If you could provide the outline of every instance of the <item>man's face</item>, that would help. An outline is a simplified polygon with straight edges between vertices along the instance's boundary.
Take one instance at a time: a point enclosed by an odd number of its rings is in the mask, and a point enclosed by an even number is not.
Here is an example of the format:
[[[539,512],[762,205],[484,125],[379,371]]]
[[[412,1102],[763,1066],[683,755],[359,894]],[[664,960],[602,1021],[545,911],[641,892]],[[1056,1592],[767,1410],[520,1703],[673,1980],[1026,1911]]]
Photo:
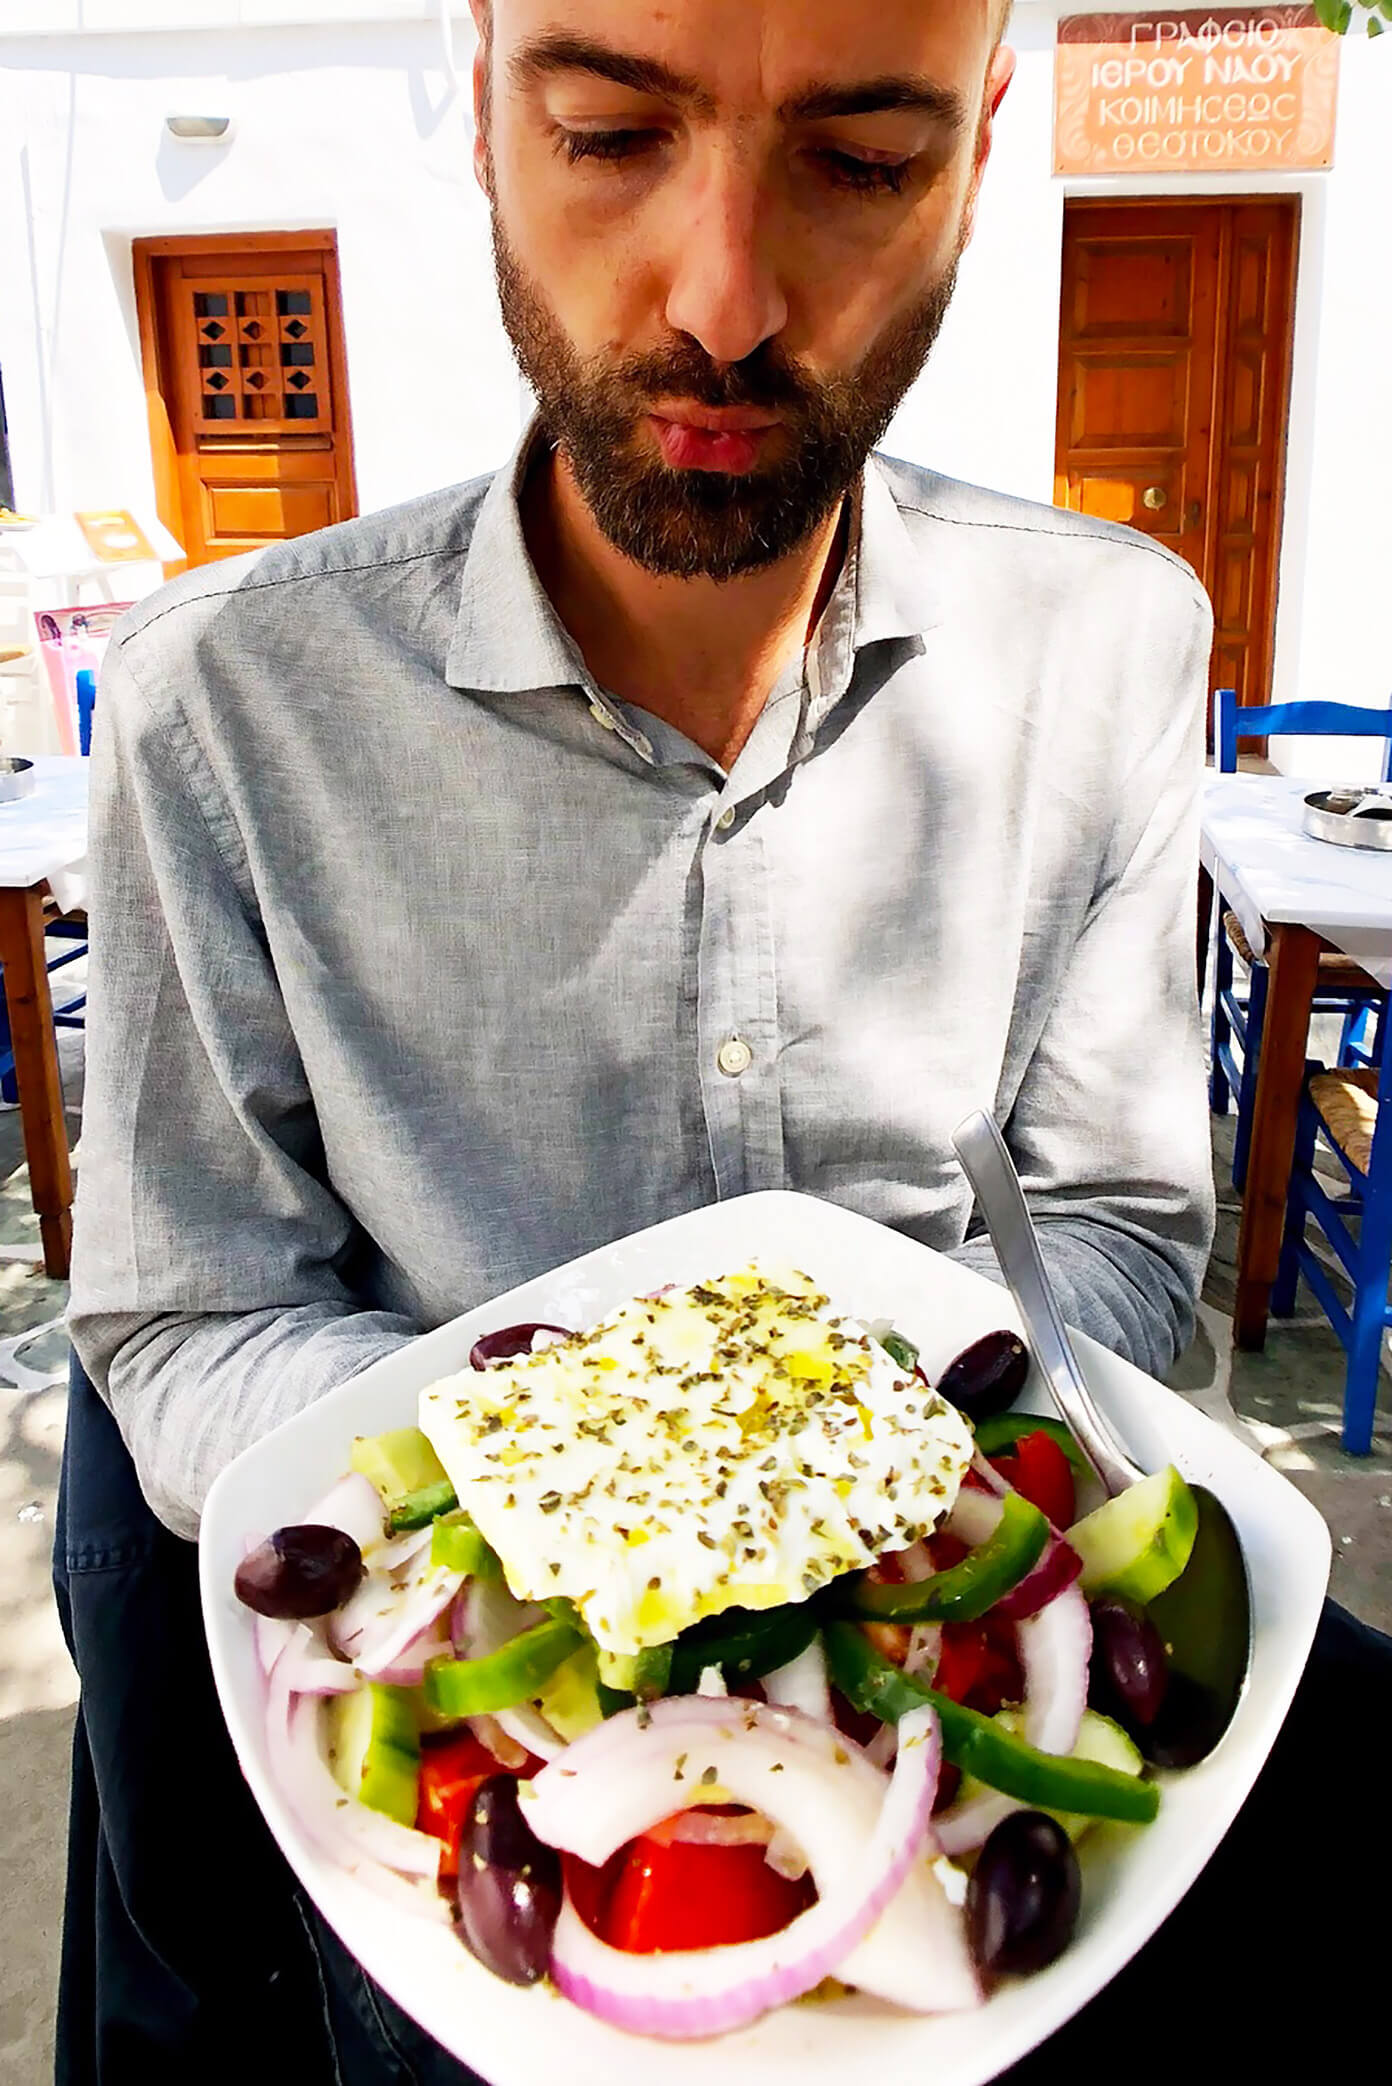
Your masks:
[[[850,486],[926,357],[947,307],[989,141],[989,115],[1009,79],[1009,53],[993,54],[999,0],[574,0],[493,0],[478,71],[480,175],[490,193],[503,318],[540,410],[600,528],[619,549],[652,572],[725,579],[784,557],[817,530]]]

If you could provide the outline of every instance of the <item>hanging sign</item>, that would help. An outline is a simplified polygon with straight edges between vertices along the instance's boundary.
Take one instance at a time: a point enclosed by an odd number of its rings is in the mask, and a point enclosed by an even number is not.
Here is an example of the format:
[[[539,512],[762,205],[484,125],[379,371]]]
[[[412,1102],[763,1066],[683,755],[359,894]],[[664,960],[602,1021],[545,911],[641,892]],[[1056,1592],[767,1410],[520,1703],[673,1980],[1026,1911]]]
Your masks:
[[[1055,172],[1072,175],[1328,168],[1332,160],[1341,40],[1323,29],[1309,5],[1200,11],[1094,14],[1059,20],[1055,84]]]

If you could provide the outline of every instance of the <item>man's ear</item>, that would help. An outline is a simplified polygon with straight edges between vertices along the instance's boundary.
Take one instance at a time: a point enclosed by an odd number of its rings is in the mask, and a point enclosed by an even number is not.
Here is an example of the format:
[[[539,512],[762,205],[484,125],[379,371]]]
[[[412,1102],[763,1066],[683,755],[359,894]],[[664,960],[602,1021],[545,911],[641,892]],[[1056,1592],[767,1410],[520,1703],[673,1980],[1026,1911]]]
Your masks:
[[[491,0],[469,0],[478,38],[472,69],[474,124],[473,164],[476,179],[486,195],[492,197],[492,176],[489,139],[490,117]]]
[[[1002,43],[997,47],[988,69],[982,115],[977,137],[973,166],[964,214],[962,242],[964,248],[974,233],[976,212],[981,184],[992,149],[996,114],[1015,74],[1017,54]]]

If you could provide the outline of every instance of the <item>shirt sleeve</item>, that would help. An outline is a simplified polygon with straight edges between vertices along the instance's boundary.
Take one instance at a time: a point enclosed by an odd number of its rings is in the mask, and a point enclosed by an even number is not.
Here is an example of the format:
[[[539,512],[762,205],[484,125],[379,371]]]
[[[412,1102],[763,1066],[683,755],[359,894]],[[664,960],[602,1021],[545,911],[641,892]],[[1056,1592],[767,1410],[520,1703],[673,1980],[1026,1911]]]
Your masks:
[[[1131,657],[1142,661],[1143,680],[1125,704],[1134,757],[1119,769],[1115,814],[1091,903],[1014,1096],[1002,1096],[998,1109],[1066,1321],[1156,1376],[1163,1376],[1190,1339],[1213,1233],[1214,1195],[1194,950],[1200,799],[1212,613],[1189,579],[1165,567],[1164,581],[1139,616]],[[953,1257],[1000,1279],[990,1240],[971,1236]]]
[[[205,1493],[220,1470],[251,1442],[420,1330],[403,1316],[362,1309],[345,1274],[362,1234],[328,1183],[312,1097],[277,983],[239,836],[176,703],[163,695],[157,704],[137,682],[119,641],[112,644],[102,678],[91,778],[90,861],[93,894],[83,1126],[75,1220],[70,1330],[79,1358],[114,1412],[152,1510],[179,1536],[194,1537]]]

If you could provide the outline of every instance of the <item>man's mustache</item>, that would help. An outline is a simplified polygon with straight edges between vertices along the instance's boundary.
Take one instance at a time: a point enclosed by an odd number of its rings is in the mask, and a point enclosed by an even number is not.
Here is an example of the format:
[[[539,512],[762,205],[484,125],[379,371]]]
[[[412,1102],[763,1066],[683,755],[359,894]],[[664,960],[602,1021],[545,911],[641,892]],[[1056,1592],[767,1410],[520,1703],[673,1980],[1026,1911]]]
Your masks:
[[[681,398],[709,408],[744,407],[767,409],[790,406],[806,408],[815,396],[814,389],[773,344],[767,344],[737,364],[718,364],[694,344],[688,347],[631,356],[610,369],[610,378],[649,398]]]

